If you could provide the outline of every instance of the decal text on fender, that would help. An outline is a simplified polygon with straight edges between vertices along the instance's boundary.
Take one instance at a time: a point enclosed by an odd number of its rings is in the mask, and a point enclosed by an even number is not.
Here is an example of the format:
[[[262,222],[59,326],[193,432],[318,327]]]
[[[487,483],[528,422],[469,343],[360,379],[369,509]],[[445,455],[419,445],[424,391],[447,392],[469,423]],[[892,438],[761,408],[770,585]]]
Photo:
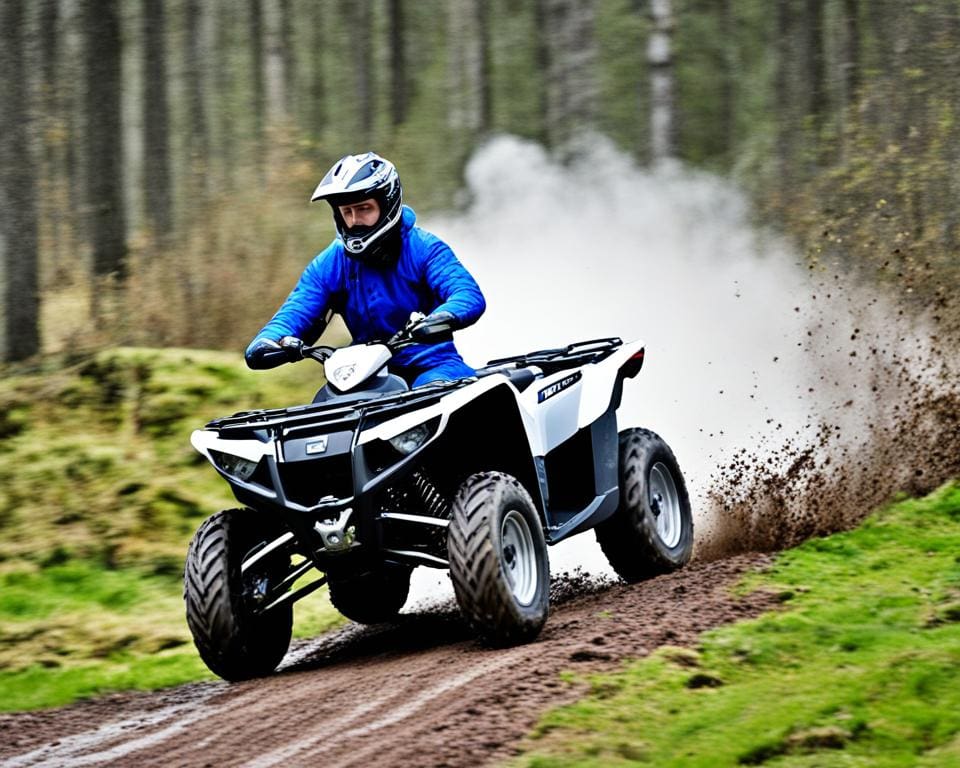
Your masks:
[[[582,376],[581,372],[577,371],[569,376],[542,389],[538,393],[538,403],[541,403],[573,385],[580,380]]]

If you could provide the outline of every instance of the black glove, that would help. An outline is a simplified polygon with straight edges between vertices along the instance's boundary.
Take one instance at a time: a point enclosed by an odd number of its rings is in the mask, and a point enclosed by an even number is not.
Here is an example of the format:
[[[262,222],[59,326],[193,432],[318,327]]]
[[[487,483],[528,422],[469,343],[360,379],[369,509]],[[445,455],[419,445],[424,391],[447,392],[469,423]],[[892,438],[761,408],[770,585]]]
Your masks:
[[[302,352],[303,342],[295,337],[284,337],[278,342],[271,339],[260,337],[246,351],[245,358],[249,368],[258,370],[274,368],[284,363],[299,360],[303,358]]]
[[[409,330],[410,338],[418,343],[429,344],[452,340],[453,331],[460,326],[456,318],[450,311],[439,311],[432,314],[414,323]]]
[[[305,345],[301,339],[293,336],[285,336],[280,339],[279,344],[281,348],[285,351],[290,362],[295,362],[304,359],[303,349]]]

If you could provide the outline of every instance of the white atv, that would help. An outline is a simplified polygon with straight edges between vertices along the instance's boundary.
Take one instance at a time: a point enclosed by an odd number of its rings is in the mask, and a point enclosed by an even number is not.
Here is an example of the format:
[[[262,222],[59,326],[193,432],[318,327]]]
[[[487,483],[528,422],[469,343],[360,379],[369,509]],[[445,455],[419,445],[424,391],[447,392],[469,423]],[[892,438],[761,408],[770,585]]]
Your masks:
[[[230,681],[271,673],[285,655],[291,637],[294,602],[326,583],[334,606],[346,617],[362,623],[386,622],[395,617],[407,599],[411,572],[416,565],[449,569],[461,613],[484,641],[499,647],[536,638],[547,618],[549,595],[548,545],[592,528],[614,570],[629,583],[677,568],[689,561],[693,542],[692,514],[683,478],[671,448],[653,432],[641,429],[616,430],[623,381],[636,375],[643,365],[643,344],[609,337],[492,361],[473,377],[411,389],[387,368],[394,351],[412,343],[409,326],[388,341],[341,348],[301,347],[302,353],[324,364],[327,382],[310,405],[246,412],[214,421],[192,434],[192,443],[229,483],[242,508],[221,511],[205,520],[192,539],[185,566],[186,617],[201,657],[212,671]],[[321,575],[304,584],[313,568]]]

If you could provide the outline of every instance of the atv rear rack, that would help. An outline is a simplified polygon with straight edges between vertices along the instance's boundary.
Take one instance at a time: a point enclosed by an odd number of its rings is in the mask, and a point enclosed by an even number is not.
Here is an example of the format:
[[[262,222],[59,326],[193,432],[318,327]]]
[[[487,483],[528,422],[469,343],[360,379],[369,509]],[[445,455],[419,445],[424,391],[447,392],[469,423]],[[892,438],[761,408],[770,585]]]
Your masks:
[[[607,357],[623,343],[619,337],[610,337],[579,342],[560,348],[541,350],[520,355],[495,359],[488,362],[484,368],[478,371],[479,376],[486,370],[512,363],[518,367],[537,366],[547,373],[597,362]]]

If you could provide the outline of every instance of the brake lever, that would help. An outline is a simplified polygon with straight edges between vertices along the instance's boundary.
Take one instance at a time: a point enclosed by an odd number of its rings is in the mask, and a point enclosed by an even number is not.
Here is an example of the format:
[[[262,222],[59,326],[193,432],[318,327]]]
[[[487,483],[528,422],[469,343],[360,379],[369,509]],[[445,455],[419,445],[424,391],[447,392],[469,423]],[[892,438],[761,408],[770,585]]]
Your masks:
[[[305,357],[309,357],[323,364],[334,352],[334,348],[323,345],[318,345],[316,346],[305,346],[301,348],[301,354]]]

